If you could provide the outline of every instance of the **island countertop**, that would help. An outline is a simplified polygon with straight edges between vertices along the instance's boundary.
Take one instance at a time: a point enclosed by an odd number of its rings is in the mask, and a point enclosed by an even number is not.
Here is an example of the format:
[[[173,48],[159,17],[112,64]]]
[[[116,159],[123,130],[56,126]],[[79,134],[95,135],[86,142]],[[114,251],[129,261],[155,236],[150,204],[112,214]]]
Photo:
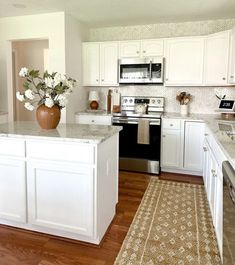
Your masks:
[[[13,122],[11,123],[5,123],[0,125],[0,137],[9,137],[31,139],[36,139],[34,138],[41,139],[51,140],[68,141],[72,141],[76,142],[83,143],[97,144],[102,142],[109,138],[113,135],[120,132],[123,128],[120,126],[92,125],[74,124],[59,124],[57,128],[52,130],[45,130],[40,128],[36,122]]]

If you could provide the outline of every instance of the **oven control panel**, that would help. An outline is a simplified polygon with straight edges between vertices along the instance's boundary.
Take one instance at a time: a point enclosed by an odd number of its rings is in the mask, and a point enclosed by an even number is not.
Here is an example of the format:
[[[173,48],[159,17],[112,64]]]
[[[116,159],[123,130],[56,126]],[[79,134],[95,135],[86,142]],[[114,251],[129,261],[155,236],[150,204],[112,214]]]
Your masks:
[[[164,110],[164,97],[153,97],[127,96],[123,96],[121,99],[121,106],[122,110],[134,110],[135,106],[139,104],[145,104],[147,107],[148,105],[149,110],[159,112],[163,112]]]

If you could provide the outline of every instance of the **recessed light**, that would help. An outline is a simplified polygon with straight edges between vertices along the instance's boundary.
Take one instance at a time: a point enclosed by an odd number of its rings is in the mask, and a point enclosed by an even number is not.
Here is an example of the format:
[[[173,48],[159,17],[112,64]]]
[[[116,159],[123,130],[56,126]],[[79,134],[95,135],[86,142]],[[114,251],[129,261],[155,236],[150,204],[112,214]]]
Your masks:
[[[11,5],[14,7],[17,8],[26,8],[26,5],[17,3]]]

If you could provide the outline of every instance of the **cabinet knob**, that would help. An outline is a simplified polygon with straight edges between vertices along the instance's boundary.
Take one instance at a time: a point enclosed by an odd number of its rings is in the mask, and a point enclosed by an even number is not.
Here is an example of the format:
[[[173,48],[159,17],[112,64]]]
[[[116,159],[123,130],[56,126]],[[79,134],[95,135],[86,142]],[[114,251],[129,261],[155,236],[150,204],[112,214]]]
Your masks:
[[[139,51],[136,51],[137,54],[139,54]]]
[[[168,81],[168,78],[164,79],[167,81]]]
[[[208,151],[207,150],[207,148],[205,147],[203,147],[204,152]]]
[[[100,80],[96,79],[97,82]]]
[[[91,120],[91,122],[96,122],[93,120]]]
[[[102,79],[102,83],[104,80],[105,79]]]
[[[145,49],[144,51],[143,49],[143,53],[146,53]]]
[[[166,136],[167,135],[163,135],[161,136],[165,138]]]
[[[226,80],[225,76],[224,78],[223,76],[222,80]]]
[[[207,134],[206,132],[204,135],[205,137],[209,135]]]
[[[233,74],[232,76],[231,74],[230,78],[234,78]]]
[[[170,124],[171,128],[173,125],[174,124]]]

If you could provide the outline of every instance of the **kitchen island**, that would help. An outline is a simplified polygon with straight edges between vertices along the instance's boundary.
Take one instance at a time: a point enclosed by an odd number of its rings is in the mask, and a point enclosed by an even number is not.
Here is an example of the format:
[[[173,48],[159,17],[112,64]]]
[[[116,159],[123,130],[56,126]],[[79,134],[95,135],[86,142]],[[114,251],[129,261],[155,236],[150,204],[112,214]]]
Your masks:
[[[54,130],[42,130],[36,123],[30,122],[1,123],[0,128],[0,224],[12,226],[92,243],[99,244],[112,220],[115,215],[118,198],[118,137],[121,127],[114,126],[65,124],[61,124]]]

